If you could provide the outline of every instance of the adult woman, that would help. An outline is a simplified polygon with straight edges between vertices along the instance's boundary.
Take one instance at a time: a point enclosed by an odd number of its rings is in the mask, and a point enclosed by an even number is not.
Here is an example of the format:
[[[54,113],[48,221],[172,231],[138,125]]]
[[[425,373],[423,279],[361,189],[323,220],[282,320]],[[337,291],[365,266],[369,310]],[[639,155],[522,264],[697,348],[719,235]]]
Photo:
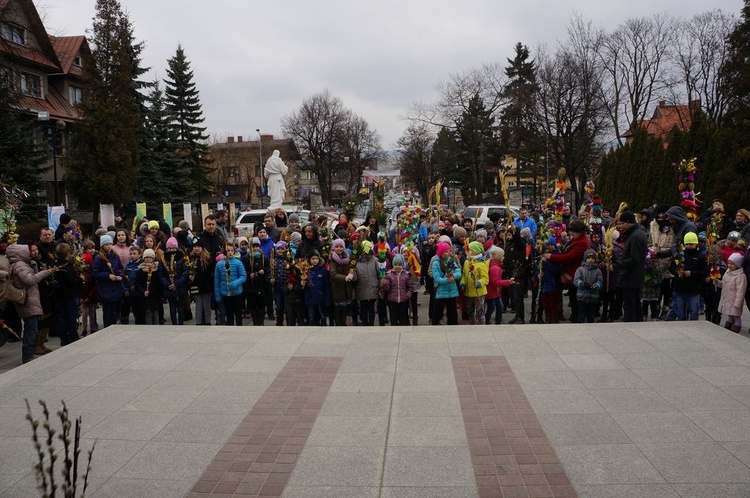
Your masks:
[[[739,209],[736,214],[734,223],[735,227],[734,230],[740,232],[741,238],[750,243],[750,211],[743,209]]]
[[[578,317],[578,305],[576,295],[577,290],[573,284],[573,277],[577,268],[582,265],[584,252],[591,247],[590,240],[586,235],[587,230],[586,226],[581,220],[575,219],[570,222],[570,243],[565,247],[561,253],[557,254],[546,253],[541,257],[546,261],[548,260],[562,265],[563,269],[561,280],[564,286],[570,290],[569,294],[571,311],[571,323],[577,323]]]

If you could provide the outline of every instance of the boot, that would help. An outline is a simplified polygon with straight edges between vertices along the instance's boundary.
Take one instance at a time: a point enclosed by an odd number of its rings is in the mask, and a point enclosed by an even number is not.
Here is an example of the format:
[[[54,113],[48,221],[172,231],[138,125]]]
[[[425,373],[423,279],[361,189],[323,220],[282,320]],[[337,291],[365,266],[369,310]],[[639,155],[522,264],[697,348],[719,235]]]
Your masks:
[[[54,351],[50,349],[46,346],[46,342],[48,342],[49,329],[47,328],[43,328],[45,329],[40,329],[38,335],[41,336],[40,345],[41,349],[48,353]]]
[[[732,325],[731,327],[731,331],[735,332],[735,333],[739,334],[741,330],[741,326],[737,325]]]
[[[732,325],[728,320],[726,323],[725,321],[724,328],[726,329],[731,330],[732,326]]]
[[[42,348],[43,341],[42,338],[42,334],[41,329],[37,334],[34,344],[34,349],[33,353],[38,356],[45,355],[48,351]]]

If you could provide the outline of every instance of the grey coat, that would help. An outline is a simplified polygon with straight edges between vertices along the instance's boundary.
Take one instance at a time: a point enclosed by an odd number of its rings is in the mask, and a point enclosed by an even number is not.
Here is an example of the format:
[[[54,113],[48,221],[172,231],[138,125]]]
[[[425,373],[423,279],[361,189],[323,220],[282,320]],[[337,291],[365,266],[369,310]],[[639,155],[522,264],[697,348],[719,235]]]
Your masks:
[[[378,265],[375,257],[370,257],[368,260],[360,259],[355,268],[356,275],[355,288],[356,298],[359,300],[370,300],[377,299],[379,292]]]
[[[40,296],[38,287],[38,283],[46,278],[51,274],[49,270],[44,270],[37,272],[31,267],[31,254],[28,246],[18,244],[14,244],[7,247],[7,254],[11,267],[11,276],[26,287],[26,303],[22,305],[15,304],[19,318],[28,318],[32,316],[39,316],[43,315],[43,311],[40,301]]]

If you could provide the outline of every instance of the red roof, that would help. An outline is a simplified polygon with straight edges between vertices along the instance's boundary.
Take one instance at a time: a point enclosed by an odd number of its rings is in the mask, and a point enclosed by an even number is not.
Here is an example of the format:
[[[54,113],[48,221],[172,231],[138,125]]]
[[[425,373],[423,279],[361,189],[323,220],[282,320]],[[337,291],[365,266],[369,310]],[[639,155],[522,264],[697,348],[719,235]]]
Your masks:
[[[60,67],[53,61],[40,51],[26,46],[17,44],[0,39],[0,53],[4,53],[13,58],[25,59],[25,61],[40,65],[48,69],[59,71]]]
[[[51,120],[59,120],[68,122],[72,122],[80,118],[75,109],[63,95],[58,90],[53,87],[49,87],[45,100],[27,96],[21,96],[18,100],[17,108],[32,112],[37,111],[45,111],[49,112]]]
[[[670,135],[675,129],[683,131],[687,129],[691,126],[692,118],[692,111],[696,106],[700,106],[699,100],[687,105],[666,105],[665,101],[660,101],[651,119],[639,121],[638,126],[646,130],[647,134],[663,140],[665,147],[669,144]],[[628,130],[620,136],[623,138],[631,138],[634,134],[632,130]]]
[[[79,76],[84,75],[80,66],[74,66],[73,62],[76,56],[80,55],[81,47],[85,40],[85,36],[75,36],[57,37],[50,35],[49,38],[58,57],[63,73]]]

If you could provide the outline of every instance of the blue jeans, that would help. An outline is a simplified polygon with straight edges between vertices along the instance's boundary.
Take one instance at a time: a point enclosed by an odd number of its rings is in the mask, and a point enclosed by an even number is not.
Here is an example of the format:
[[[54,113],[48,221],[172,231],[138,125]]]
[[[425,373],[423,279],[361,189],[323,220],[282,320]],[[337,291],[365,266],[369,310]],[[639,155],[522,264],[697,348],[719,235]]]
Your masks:
[[[324,305],[307,305],[308,317],[308,326],[326,326],[326,311]]]
[[[495,318],[495,324],[502,324],[502,320],[503,306],[501,297],[498,296],[497,298],[489,299],[485,299],[486,308],[485,317],[485,324],[491,324],[491,318],[494,312],[496,313]]]
[[[598,302],[590,302],[578,301],[578,323],[595,323],[595,315],[598,308]]]
[[[23,319],[22,350],[22,360],[27,360],[32,358],[34,354],[34,347],[35,341],[38,331],[38,322],[39,316],[32,316]]]
[[[168,300],[170,313],[171,325],[184,325],[184,307],[182,302],[180,298],[176,297],[169,297]]]
[[[62,346],[69,344],[79,339],[77,329],[78,307],[79,305],[78,298],[74,298],[67,302],[62,302],[58,301],[57,306],[57,312],[58,316],[57,325],[57,330]]]
[[[680,292],[675,292],[672,309],[677,320],[689,320],[693,321],[698,320],[700,294],[688,294]]]
[[[106,302],[102,302],[103,318],[103,329],[111,325],[117,325],[120,316],[119,309],[120,305],[120,301],[110,301]]]
[[[284,320],[284,316],[286,308],[286,291],[282,289],[278,288],[274,288],[273,292],[273,296],[275,304],[276,314],[276,323],[283,326]]]

